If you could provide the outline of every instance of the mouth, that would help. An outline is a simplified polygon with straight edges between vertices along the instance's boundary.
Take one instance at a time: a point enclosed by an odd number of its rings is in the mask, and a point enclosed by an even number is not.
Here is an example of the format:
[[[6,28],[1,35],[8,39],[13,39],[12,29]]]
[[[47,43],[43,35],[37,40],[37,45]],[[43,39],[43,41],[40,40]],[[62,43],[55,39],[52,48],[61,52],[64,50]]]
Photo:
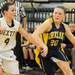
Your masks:
[[[57,20],[59,20],[59,17],[54,18]]]

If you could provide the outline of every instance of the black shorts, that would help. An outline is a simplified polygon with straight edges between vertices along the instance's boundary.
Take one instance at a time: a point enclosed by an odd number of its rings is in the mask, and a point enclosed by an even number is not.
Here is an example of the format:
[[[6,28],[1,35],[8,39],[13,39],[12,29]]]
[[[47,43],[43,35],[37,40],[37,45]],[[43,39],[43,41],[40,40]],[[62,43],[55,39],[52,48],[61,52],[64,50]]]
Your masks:
[[[59,67],[58,68],[57,64],[50,59],[48,58],[44,58],[41,57],[40,61],[41,59],[41,63],[44,73],[47,75],[55,75],[55,74]]]
[[[57,50],[53,51],[55,50],[51,51],[53,50],[49,50],[48,53],[48,55],[44,58],[41,56],[40,55],[41,61],[41,62],[43,69],[46,74],[47,75],[55,75],[55,74],[59,67],[57,65],[51,58],[53,57],[54,58],[65,61],[68,61],[68,59],[64,52]]]
[[[61,50],[55,49],[56,50],[48,49],[47,59],[48,58],[49,58],[53,57],[64,61],[68,61],[67,55],[65,54],[66,53]]]

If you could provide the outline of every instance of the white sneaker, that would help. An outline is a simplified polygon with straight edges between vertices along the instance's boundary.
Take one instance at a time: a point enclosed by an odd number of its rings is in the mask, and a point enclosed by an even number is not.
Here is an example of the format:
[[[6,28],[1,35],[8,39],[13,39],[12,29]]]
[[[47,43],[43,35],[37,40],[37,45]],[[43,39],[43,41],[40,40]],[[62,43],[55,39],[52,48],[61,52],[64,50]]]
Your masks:
[[[26,66],[25,69],[28,70],[32,70],[32,68],[28,66]]]

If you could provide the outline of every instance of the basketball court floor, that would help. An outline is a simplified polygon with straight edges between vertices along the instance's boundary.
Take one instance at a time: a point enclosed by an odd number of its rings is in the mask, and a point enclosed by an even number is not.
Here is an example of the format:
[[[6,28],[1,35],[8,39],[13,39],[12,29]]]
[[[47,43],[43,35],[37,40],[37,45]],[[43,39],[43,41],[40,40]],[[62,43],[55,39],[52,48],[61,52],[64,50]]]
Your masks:
[[[23,71],[25,72],[21,71],[24,72],[18,75],[45,75],[43,71],[41,70],[33,70],[29,71]],[[63,75],[61,71],[59,71],[55,74],[58,75]],[[3,74],[6,75],[10,75],[8,74]],[[74,74],[75,75],[75,72],[73,72]]]
[[[44,72],[40,71],[26,71],[22,74],[18,74],[21,75],[45,75]],[[63,75],[62,72],[57,72],[56,75]],[[6,75],[10,75],[8,74],[3,74]],[[75,75],[75,71],[74,74]]]

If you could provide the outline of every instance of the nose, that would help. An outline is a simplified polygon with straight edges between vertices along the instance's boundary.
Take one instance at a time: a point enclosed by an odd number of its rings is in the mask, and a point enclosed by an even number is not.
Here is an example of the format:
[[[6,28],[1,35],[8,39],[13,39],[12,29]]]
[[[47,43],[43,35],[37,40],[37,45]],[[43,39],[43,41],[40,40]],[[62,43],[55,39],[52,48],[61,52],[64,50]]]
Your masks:
[[[59,17],[59,13],[57,13],[56,16]]]

